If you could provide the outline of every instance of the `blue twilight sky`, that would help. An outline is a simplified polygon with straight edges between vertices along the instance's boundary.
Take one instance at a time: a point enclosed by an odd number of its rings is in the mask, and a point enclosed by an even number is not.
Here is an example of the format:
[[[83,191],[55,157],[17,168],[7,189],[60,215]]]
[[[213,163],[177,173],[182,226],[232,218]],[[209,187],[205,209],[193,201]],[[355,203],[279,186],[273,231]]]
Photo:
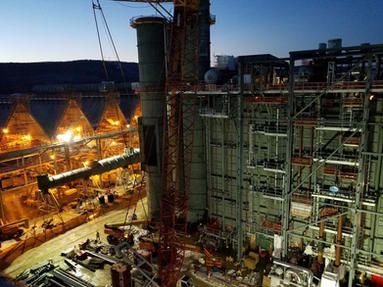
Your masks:
[[[263,53],[270,53],[279,56],[287,56],[289,51],[316,48],[319,42],[325,42],[330,38],[342,37],[344,45],[354,45],[366,42],[374,43],[383,43],[383,0],[211,0],[212,4],[211,10],[217,17],[217,23],[212,28],[212,54],[226,54],[233,55]],[[0,0],[0,62],[55,61],[81,59],[100,59],[96,31],[91,6],[91,0]],[[100,0],[107,18],[121,58],[125,61],[137,61],[135,30],[129,26],[129,20],[132,16],[154,14],[154,10],[146,4],[121,3],[108,0]],[[106,33],[102,28],[106,59],[115,60],[113,52],[105,37]]]

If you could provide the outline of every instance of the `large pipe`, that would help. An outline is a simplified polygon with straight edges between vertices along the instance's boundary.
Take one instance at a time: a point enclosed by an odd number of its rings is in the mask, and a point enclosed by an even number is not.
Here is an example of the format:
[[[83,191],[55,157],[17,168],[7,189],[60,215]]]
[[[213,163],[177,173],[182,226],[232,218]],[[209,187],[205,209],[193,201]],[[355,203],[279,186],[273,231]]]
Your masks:
[[[342,230],[343,220],[343,216],[341,215],[338,220],[337,233],[336,240],[338,241],[335,243],[339,244],[336,246],[335,261],[335,265],[336,267],[340,266],[341,260],[341,253],[342,249],[340,246],[340,245],[342,242]]]
[[[203,80],[205,74],[210,68],[210,27],[211,23],[210,14],[210,0],[200,0],[199,17],[199,80]]]
[[[319,234],[319,238],[322,242],[323,241],[326,239],[324,238],[325,232],[325,222],[323,221],[320,222]],[[323,262],[323,243],[320,243],[320,246],[318,254],[318,261],[321,265]]]
[[[48,189],[79,179],[89,178],[90,176],[104,173],[108,171],[123,167],[136,163],[140,162],[140,155],[139,151],[136,150],[120,155],[107,158],[99,161],[93,162],[91,166],[77,169],[51,176],[47,175],[48,174],[38,176],[37,179],[38,188],[44,193],[48,193]]]
[[[142,113],[139,130],[142,155],[142,165],[147,173],[147,180],[148,208],[151,219],[158,219],[160,215],[160,206],[162,190],[161,156],[163,153],[162,143],[163,139],[163,120],[165,112],[166,101],[165,92],[166,62],[166,50],[165,46],[166,38],[166,22],[164,18],[152,16],[140,17],[133,20],[131,26],[137,30],[137,43],[139,64],[140,94]]]

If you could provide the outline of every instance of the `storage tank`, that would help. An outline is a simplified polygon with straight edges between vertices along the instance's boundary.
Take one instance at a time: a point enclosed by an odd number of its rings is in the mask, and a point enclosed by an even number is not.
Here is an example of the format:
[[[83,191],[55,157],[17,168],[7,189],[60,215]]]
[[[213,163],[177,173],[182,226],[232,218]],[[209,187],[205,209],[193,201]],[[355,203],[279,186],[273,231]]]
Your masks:
[[[204,78],[205,83],[210,84],[217,84],[219,82],[220,78],[220,71],[217,69],[213,68],[211,69],[210,69],[205,73]]]
[[[319,43],[318,48],[320,50],[325,50],[327,48],[327,44],[325,43]]]
[[[334,38],[336,39],[332,39],[328,40],[328,49],[338,49],[342,48],[342,39],[340,38]]]
[[[139,93],[141,102],[142,116],[139,122],[141,157],[142,165],[147,175],[147,181],[146,186],[148,197],[148,206],[150,215],[152,219],[158,220],[160,215],[160,208],[162,184],[161,169],[162,142],[163,136],[163,120],[165,103],[166,101],[164,89],[165,79],[165,46],[164,42],[165,36],[165,19],[161,17],[153,16],[135,18],[131,22],[131,26],[137,29],[137,42],[139,65],[140,92]]]
[[[216,58],[216,63],[215,67],[219,69],[224,69],[232,71],[234,71],[236,67],[236,62],[234,56],[228,55],[217,55]]]

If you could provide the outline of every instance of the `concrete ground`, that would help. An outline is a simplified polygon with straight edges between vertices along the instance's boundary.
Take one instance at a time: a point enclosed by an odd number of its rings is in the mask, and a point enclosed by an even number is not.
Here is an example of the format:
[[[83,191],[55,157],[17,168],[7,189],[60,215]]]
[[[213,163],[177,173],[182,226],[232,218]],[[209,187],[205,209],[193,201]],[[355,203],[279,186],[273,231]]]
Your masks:
[[[118,210],[111,211],[89,222],[71,230],[37,247],[26,252],[15,260],[10,267],[5,270],[6,273],[13,277],[19,274],[25,270],[51,260],[61,266],[67,267],[63,261],[64,258],[60,256],[60,252],[70,249],[83,242],[88,238],[95,239],[97,230],[99,232],[102,240],[106,242],[106,237],[103,232],[105,223],[116,223],[123,222],[125,218],[126,209],[120,209]],[[108,266],[103,270],[98,270],[94,273],[82,268],[82,273],[80,277],[96,286],[110,286],[110,267]],[[143,200],[138,202],[136,213],[139,219],[145,219],[144,205],[147,211],[147,202],[145,197]],[[133,211],[131,209],[128,215],[132,215]]]

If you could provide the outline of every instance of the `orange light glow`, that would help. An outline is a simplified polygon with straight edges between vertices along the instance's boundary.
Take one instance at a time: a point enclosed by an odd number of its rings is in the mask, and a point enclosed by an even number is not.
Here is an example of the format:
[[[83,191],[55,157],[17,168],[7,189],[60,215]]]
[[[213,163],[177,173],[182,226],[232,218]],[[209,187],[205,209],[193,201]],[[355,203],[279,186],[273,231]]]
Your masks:
[[[2,129],[2,131],[4,134],[8,134],[9,132],[10,131],[6,128]]]
[[[29,134],[25,135],[22,135],[21,138],[22,141],[31,141],[32,140],[32,136]]]

